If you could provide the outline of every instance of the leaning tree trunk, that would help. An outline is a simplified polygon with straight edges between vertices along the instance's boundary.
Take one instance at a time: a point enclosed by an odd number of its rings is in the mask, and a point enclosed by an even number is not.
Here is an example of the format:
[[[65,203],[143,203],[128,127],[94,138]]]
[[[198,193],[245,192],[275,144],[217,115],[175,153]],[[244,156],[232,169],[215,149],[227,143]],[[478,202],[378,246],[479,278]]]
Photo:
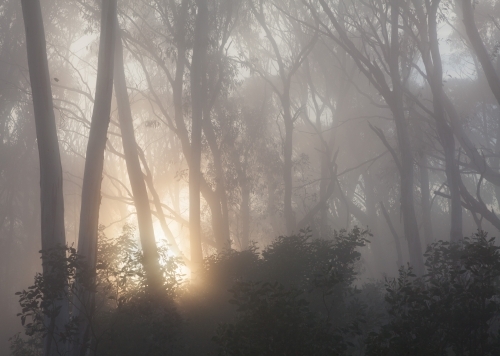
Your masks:
[[[119,121],[126,164],[133,196],[134,202],[136,208],[140,238],[143,254],[143,264],[149,291],[153,293],[159,292],[163,283],[162,273],[159,263],[159,257],[157,249],[151,212],[147,190],[139,158],[134,131],[132,114],[127,90],[123,56],[123,46],[117,19],[116,21],[116,38],[114,72],[114,85],[119,117]]]
[[[491,90],[497,101],[500,105],[500,77],[495,69],[491,59],[492,57],[486,48],[475,23],[474,14],[474,9],[472,0],[462,0],[463,21],[469,41],[482,67]]]
[[[21,0],[25,29],[28,64],[31,84],[39,155],[40,173],[41,227],[43,276],[50,281],[52,272],[46,262],[46,254],[48,250],[65,245],[64,207],[63,192],[63,178],[52,97],[41,6],[39,0]],[[67,300],[63,299],[55,302],[54,308],[60,308],[58,313],[46,321],[47,331],[44,341],[43,355],[58,355],[63,353],[63,343],[54,335],[65,331],[65,326],[68,320],[68,309]],[[64,277],[54,281],[63,292],[66,282]],[[61,249],[62,258],[65,254]]]
[[[104,154],[107,138],[107,132],[110,120],[110,114],[113,83],[113,66],[116,26],[116,12],[117,0],[102,0],[101,29],[98,62],[95,99],[86,156],[83,181],[78,248],[78,252],[85,260],[86,266],[91,274],[95,271],[97,259],[97,244],[99,215],[101,196],[101,187],[104,159]],[[71,352],[72,356],[82,356],[86,355],[91,337],[91,325],[95,304],[95,291],[84,288],[82,281],[76,281],[74,309],[73,315],[79,324]]]

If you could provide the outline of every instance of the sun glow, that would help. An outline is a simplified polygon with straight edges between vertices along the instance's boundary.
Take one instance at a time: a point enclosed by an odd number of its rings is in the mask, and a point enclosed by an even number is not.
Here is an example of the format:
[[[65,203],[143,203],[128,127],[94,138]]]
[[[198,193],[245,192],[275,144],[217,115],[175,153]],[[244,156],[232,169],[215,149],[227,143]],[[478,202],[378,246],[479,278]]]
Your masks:
[[[182,260],[182,256],[177,255],[173,250],[170,245],[169,241],[159,221],[155,221],[153,225],[157,246],[160,248],[165,248],[167,251],[167,257],[177,257],[181,259],[181,264],[179,265],[179,269],[178,273],[182,276],[182,279],[189,279],[191,275],[191,272],[189,268]],[[173,223],[168,226],[172,233],[177,243],[177,245],[183,254],[186,254],[185,249],[182,243],[183,239],[184,229],[176,223]]]

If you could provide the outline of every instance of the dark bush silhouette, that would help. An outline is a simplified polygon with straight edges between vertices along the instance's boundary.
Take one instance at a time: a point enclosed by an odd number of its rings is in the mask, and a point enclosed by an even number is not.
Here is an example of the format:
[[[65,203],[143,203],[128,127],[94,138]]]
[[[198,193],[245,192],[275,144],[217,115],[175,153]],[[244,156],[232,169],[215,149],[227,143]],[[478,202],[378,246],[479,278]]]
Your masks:
[[[500,247],[494,245],[495,238],[488,238],[486,233],[479,232],[470,238],[464,238],[461,242],[452,244],[448,242],[439,241],[429,246],[425,254],[427,274],[421,278],[416,278],[411,267],[402,267],[399,271],[399,278],[386,281],[386,299],[390,321],[377,332],[372,333],[368,342],[368,355],[448,355],[450,351],[455,355],[498,355],[500,351],[500,342],[498,326],[498,320],[500,309],[500,291],[499,287],[500,265]]]
[[[96,355],[339,355],[500,355],[499,319],[500,315],[500,249],[486,233],[480,232],[457,243],[439,241],[429,246],[425,254],[427,274],[416,278],[411,266],[401,267],[398,278],[385,280],[385,302],[382,282],[367,283],[357,288],[354,283],[358,277],[360,254],[357,249],[367,243],[367,231],[358,230],[334,232],[329,239],[315,240],[308,231],[276,239],[260,253],[255,245],[245,251],[228,250],[206,258],[199,283],[184,287],[178,273],[179,261],[169,256],[165,249],[160,250],[165,282],[162,295],[151,295],[148,291],[141,262],[142,255],[136,244],[133,227],[125,226],[121,235],[115,239],[100,236],[98,269],[96,275],[85,274],[84,263],[72,248],[64,248],[67,256],[62,260],[60,250],[50,254],[53,267],[59,269],[67,281],[66,285],[55,284],[37,274],[33,286],[19,293],[22,310],[20,316],[29,337],[14,336],[10,341],[13,356],[39,356],[45,328],[45,312],[58,312],[51,307],[53,298],[71,298],[74,278],[88,281],[83,284],[98,291],[92,329],[95,336],[92,347]],[[77,319],[68,324],[66,333],[58,336],[70,341]]]

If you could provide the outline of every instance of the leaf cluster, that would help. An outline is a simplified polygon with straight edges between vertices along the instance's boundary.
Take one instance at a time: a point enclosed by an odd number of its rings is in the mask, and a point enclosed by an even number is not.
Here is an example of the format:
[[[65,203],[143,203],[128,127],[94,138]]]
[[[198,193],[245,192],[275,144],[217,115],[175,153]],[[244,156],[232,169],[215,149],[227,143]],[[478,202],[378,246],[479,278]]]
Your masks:
[[[500,267],[500,247],[494,245],[495,238],[489,238],[485,232],[480,232],[457,243],[439,241],[429,246],[425,254],[427,274],[420,278],[416,277],[410,266],[400,268],[398,279],[386,280],[386,300],[390,317],[390,321],[377,332],[372,333],[368,342],[369,355],[446,355],[452,352],[456,355],[497,355],[500,351],[500,340],[498,330],[498,318],[500,311],[500,291],[499,287]]]
[[[261,257],[257,255],[255,248],[249,251],[253,257],[246,272],[238,274],[229,290],[232,296],[229,302],[236,306],[236,316],[233,323],[220,323],[213,341],[219,346],[219,355],[266,355],[287,354],[310,355],[331,355],[342,354],[348,349],[347,335],[359,332],[358,318],[331,321],[334,309],[342,310],[346,309],[342,296],[350,293],[351,285],[356,277],[356,264],[360,258],[357,248],[365,245],[367,231],[356,228],[349,232],[343,230],[336,232],[327,240],[312,240],[311,230],[303,230],[298,234],[286,237],[282,236],[273,241],[263,252]],[[220,266],[234,265],[241,252],[231,252],[214,257],[205,265],[209,271],[220,270],[235,270]]]

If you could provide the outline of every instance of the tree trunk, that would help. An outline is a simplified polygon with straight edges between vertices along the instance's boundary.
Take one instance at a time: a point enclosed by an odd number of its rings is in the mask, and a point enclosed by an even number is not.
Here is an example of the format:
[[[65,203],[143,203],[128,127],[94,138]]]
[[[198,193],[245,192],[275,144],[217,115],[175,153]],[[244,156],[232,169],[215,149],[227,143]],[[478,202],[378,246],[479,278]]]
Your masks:
[[[393,225],[389,215],[382,201],[380,201],[379,204],[384,217],[393,237],[395,243],[397,255],[397,259],[396,263],[398,268],[400,268],[403,264],[403,260],[401,246],[399,237]]]
[[[189,168],[190,230],[191,261],[196,273],[201,266],[203,258],[201,242],[200,189],[201,185],[201,160],[202,144],[201,140],[203,115],[206,99],[206,59],[208,47],[208,9],[206,1],[202,0],[196,0],[197,11],[194,34],[194,40],[191,70],[192,123],[190,164]]]
[[[419,154],[419,164],[421,196],[422,224],[424,228],[425,240],[427,244],[434,242],[434,238],[432,226],[431,215],[431,203],[429,183],[429,177],[427,165],[427,159],[425,154],[422,150]]]
[[[178,32],[177,36],[178,40],[177,45],[178,52],[177,59],[176,75],[172,86],[173,90],[174,114],[174,118],[176,125],[177,135],[181,143],[183,153],[190,171],[192,162],[191,158],[192,154],[192,150],[189,138],[189,134],[184,122],[184,113],[182,96],[183,91],[186,49],[185,38],[185,21],[181,21],[187,16],[187,8],[185,0],[181,6]],[[222,216],[220,200],[213,191],[209,184],[205,180],[200,172],[200,187],[201,193],[209,206],[212,216],[212,225],[214,236],[222,236],[221,230]],[[222,243],[218,245],[227,247],[227,243]]]
[[[392,103],[389,104],[394,115],[401,158],[401,207],[403,214],[404,228],[405,236],[408,241],[410,261],[417,275],[422,275],[424,272],[424,266],[422,258],[422,251],[414,205],[414,196],[413,192],[414,186],[414,177],[413,156],[410,144],[410,140],[403,102],[403,89],[400,76],[399,67],[399,5],[398,0],[391,0],[391,39],[389,63],[389,68],[393,87],[392,92]]]
[[[273,237],[276,237],[282,234],[282,226],[278,224],[278,220],[276,217],[277,208],[276,205],[276,195],[277,183],[274,178],[272,174],[269,173],[267,176],[267,195],[268,197],[266,207],[267,212],[268,220],[272,228]]]
[[[214,237],[218,246],[220,246],[219,250],[222,249],[229,248],[231,244],[230,238],[229,219],[227,196],[224,172],[221,153],[213,128],[211,121],[211,117],[208,112],[203,119],[203,130],[214,159],[214,166],[216,174],[216,184],[215,195],[219,201],[217,209],[218,211],[220,208],[220,219],[219,224],[214,231],[219,229],[220,233]]]
[[[384,240],[379,232],[377,208],[377,195],[375,191],[375,178],[370,170],[366,170],[363,175],[366,214],[369,222],[368,225],[368,229],[373,236],[371,239],[371,251],[374,259],[373,262],[378,271],[383,271],[385,267],[384,262],[385,249],[383,245]]]
[[[189,266],[190,262],[185,256],[179,248],[172,232],[168,226],[165,216],[160,198],[154,185],[152,173],[150,170],[143,151],[137,146],[139,157],[146,172],[144,176],[145,181],[150,192],[152,196],[156,211],[162,230],[166,237],[170,245],[170,247],[175,254],[183,258],[184,262]],[[176,212],[179,212],[179,209],[176,209]]]
[[[40,173],[41,232],[43,276],[50,280],[51,271],[46,262],[46,254],[48,250],[65,245],[64,207],[63,190],[63,178],[51,89],[43,21],[40,3],[38,0],[21,0],[26,36],[26,42],[28,63],[32,94],[39,155]],[[47,332],[44,342],[43,351],[44,355],[57,355],[64,352],[64,344],[60,342],[60,338],[55,336],[58,332],[65,332],[65,326],[68,320],[68,301],[64,298],[55,302],[55,308],[60,308],[59,313],[47,321]],[[54,282],[64,288],[66,280],[62,279]],[[61,252],[61,257],[65,257],[65,252]]]
[[[292,159],[293,151],[293,130],[294,124],[291,112],[291,107],[289,91],[289,83],[285,83],[283,98],[281,102],[284,110],[285,140],[283,148],[284,162],[283,174],[284,186],[284,213],[286,234],[290,235],[294,232],[296,225],[296,220],[295,213],[292,206],[293,184],[293,163]]]
[[[114,73],[114,86],[117,103],[122,140],[127,169],[137,214],[138,226],[143,254],[143,263],[149,290],[154,293],[159,292],[163,283],[162,273],[159,263],[159,257],[157,249],[151,212],[147,190],[143,174],[140,163],[134,131],[133,121],[127,88],[124,65],[122,41],[118,23],[116,19],[116,35]]]
[[[413,156],[411,148],[409,132],[403,104],[403,86],[401,80],[399,61],[400,57],[399,34],[400,27],[399,22],[399,0],[391,0],[391,32],[388,57],[388,65],[392,84],[392,88],[387,83],[383,72],[376,62],[365,56],[354,44],[337,20],[335,15],[325,0],[318,0],[337,32],[339,37],[331,36],[335,41],[341,42],[344,48],[354,61],[357,66],[371,83],[375,86],[388,105],[394,117],[400,153],[400,161],[399,165],[401,181],[401,210],[403,214],[404,232],[408,242],[410,261],[417,275],[423,275],[424,269],[421,244],[415,212],[413,192],[414,185],[413,178]]]
[[[240,209],[240,213],[242,224],[241,246],[241,250],[246,250],[250,245],[250,227],[251,223],[250,204],[250,188],[248,182],[240,182],[241,192],[241,200],[242,198]]]
[[[476,55],[480,62],[491,90],[497,101],[500,105],[500,78],[493,65],[490,54],[488,52],[481,38],[474,19],[474,13],[471,0],[462,0],[463,23],[464,23],[467,35]]]
[[[494,151],[496,156],[492,160],[492,168],[498,172],[500,169],[500,121],[498,124],[496,135],[496,139]],[[497,203],[500,207],[500,186],[495,186],[495,195],[497,202]]]
[[[86,267],[90,272],[95,271],[97,259],[97,244],[99,215],[101,196],[101,185],[108,126],[110,121],[110,113],[113,83],[113,67],[116,26],[116,12],[117,0],[103,0],[102,6],[101,29],[98,62],[95,101],[94,105],[87,149],[82,188],[82,196],[78,248],[78,253],[85,259]],[[75,294],[73,316],[78,322],[78,329],[72,347],[72,356],[85,356],[88,349],[91,336],[91,325],[95,304],[95,292],[85,289],[82,284],[77,282]]]
[[[427,9],[428,13],[430,50],[432,57],[432,69],[429,64],[425,67],[428,72],[428,79],[433,95],[433,106],[438,134],[444,151],[445,159],[445,169],[451,200],[451,207],[450,211],[451,217],[450,241],[456,242],[462,239],[462,211],[460,190],[459,185],[460,173],[457,161],[455,158],[455,143],[452,131],[445,119],[445,112],[443,98],[442,67],[437,34],[437,12],[440,1],[437,1],[432,4],[430,9]]]

